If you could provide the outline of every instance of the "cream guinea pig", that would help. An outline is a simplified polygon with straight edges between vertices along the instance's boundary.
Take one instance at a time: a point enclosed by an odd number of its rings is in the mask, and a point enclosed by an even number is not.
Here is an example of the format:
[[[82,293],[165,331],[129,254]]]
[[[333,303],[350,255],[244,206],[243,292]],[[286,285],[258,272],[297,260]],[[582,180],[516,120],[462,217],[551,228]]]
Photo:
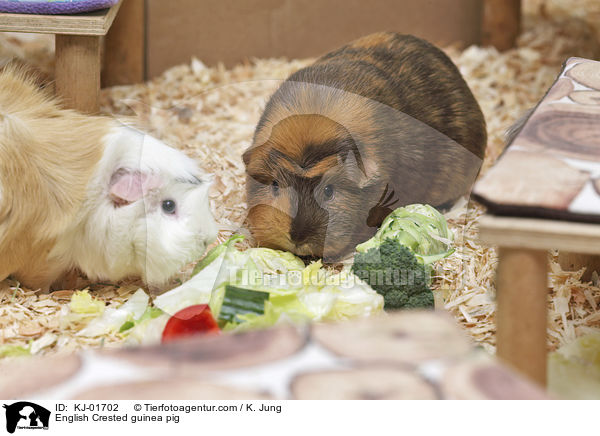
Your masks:
[[[199,258],[216,237],[217,227],[209,207],[208,194],[212,176],[205,173],[187,156],[156,139],[109,117],[91,116],[62,108],[57,100],[41,89],[21,68],[6,68],[0,75],[0,253],[0,281],[11,276],[30,288],[47,289],[68,271],[77,268],[93,280],[117,281],[130,276],[139,276],[150,286],[162,286],[184,265]]]

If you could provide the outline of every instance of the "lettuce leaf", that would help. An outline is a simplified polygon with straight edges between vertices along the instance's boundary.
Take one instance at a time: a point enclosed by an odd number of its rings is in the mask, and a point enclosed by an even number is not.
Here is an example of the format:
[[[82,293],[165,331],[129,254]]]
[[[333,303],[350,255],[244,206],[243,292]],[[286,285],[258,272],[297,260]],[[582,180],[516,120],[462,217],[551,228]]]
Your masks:
[[[200,268],[195,268],[193,276],[185,283],[155,298],[154,305],[165,313],[167,317],[186,307],[197,304],[208,304],[215,318],[219,317],[226,286],[231,285],[246,289],[270,293],[263,314],[249,313],[237,316],[237,322],[227,322],[222,329],[235,331],[267,327],[284,322],[301,323],[310,320],[337,320],[366,316],[383,311],[383,298],[351,272],[348,266],[339,272],[324,268],[320,260],[305,266],[303,261],[292,253],[266,248],[252,248],[242,251],[236,249],[233,243],[241,238],[234,236],[220,246],[215,248],[204,259],[210,258],[212,262],[204,262]],[[130,341],[159,341],[158,326],[164,327],[166,321],[162,315],[155,319],[132,325],[128,324],[123,327]],[[148,329],[148,334],[142,332],[144,328]]]
[[[582,336],[573,341],[562,346],[556,351],[549,354],[548,359],[548,389],[553,393],[564,399],[596,399],[600,397],[600,330]]]
[[[145,311],[139,319],[135,320],[129,320],[124,323],[119,329],[119,333],[123,333],[126,332],[140,323],[156,318],[160,316],[165,313],[161,309],[154,307],[148,306]]]
[[[304,262],[292,253],[283,251],[266,248],[250,248],[242,252],[235,250],[230,253],[229,259],[238,265],[250,267],[253,264],[257,270],[265,274],[277,274],[286,273],[290,271],[302,271],[304,268]]]
[[[279,324],[287,323],[298,324],[303,324],[309,321],[313,318],[312,313],[308,311],[306,307],[299,299],[297,295],[272,295],[269,301],[265,301],[264,315],[259,315],[251,313],[237,316],[242,321],[238,323],[227,323],[222,330],[236,332],[267,328]]]
[[[98,299],[93,297],[89,294],[88,290],[81,291],[77,291],[72,295],[69,307],[72,312],[80,314],[99,314],[103,312],[105,307],[104,301]]]
[[[376,234],[370,239],[356,247],[356,251],[365,252],[372,248],[380,246],[385,239],[393,239],[409,248],[422,263],[427,265],[446,257],[454,252],[453,243],[454,235],[448,226],[444,216],[431,206],[422,204],[412,204],[395,210],[385,219]]]
[[[321,261],[311,263],[301,271],[302,280],[300,285],[290,284],[283,293],[280,288],[274,291],[266,285],[259,290],[270,293],[269,301],[265,302],[265,315],[250,314],[237,316],[242,321],[238,324],[229,323],[225,326],[225,330],[244,330],[271,326],[280,322],[290,322],[299,323],[311,320],[317,321],[326,320],[343,320],[356,317],[363,317],[383,311],[383,298],[369,286],[357,277],[347,268],[339,272],[335,272],[322,267]]]
[[[233,246],[236,242],[244,240],[244,235],[232,235],[228,240],[212,249],[205,255],[203,259],[198,262],[195,266],[193,270],[192,275],[196,275],[198,273],[220,256],[225,253],[228,248]]]
[[[155,316],[144,318],[134,323],[133,327],[132,327],[124,333],[126,337],[125,340],[125,344],[130,345],[152,345],[160,343],[163,331],[166,324],[170,317],[170,315],[159,310],[153,313]]]
[[[0,358],[5,357],[14,357],[30,355],[31,354],[29,349],[21,346],[15,345],[6,344],[4,345],[0,345]]]
[[[93,320],[84,328],[76,334],[80,336],[93,337],[115,332],[120,330],[124,323],[138,319],[145,313],[148,307],[149,300],[149,296],[140,288],[124,303],[120,307],[116,308],[110,307],[106,308],[101,316]]]

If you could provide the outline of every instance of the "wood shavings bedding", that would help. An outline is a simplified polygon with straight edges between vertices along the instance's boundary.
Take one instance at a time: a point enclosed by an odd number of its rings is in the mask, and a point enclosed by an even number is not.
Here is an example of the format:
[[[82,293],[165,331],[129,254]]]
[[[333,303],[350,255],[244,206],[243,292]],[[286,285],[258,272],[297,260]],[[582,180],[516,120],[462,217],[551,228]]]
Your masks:
[[[195,58],[189,64],[177,66],[145,84],[108,88],[101,92],[101,111],[123,119],[131,117],[146,130],[197,159],[204,168],[217,175],[210,197],[211,206],[221,227],[221,241],[233,231],[242,229],[246,211],[244,197],[244,169],[240,155],[250,144],[255,125],[270,94],[291,73],[308,64],[310,60],[255,60],[228,70],[221,66],[208,68]],[[516,119],[540,100],[555,78],[563,61],[570,56],[597,58],[600,53],[600,9],[593,0],[524,0],[524,31],[519,39],[517,48],[501,53],[492,48],[472,47],[462,50],[450,47],[445,50],[458,66],[478,100],[486,117],[488,130],[488,149],[482,170],[483,174],[502,152],[504,132]],[[439,263],[434,288],[445,300],[445,305],[477,343],[493,353],[495,345],[495,295],[494,276],[497,258],[495,249],[481,246],[477,240],[477,221],[484,211],[481,206],[472,203],[467,207],[459,208],[448,217],[449,224],[456,235],[457,252]],[[64,290],[45,295],[21,288],[13,280],[0,281],[0,345],[31,346],[32,350],[40,354],[97,346],[120,346],[123,340],[116,334],[91,339],[75,335],[85,325],[60,323],[67,313],[72,290]],[[597,311],[600,294],[598,283],[581,283],[581,272],[564,272],[554,260],[557,253],[551,253],[548,342],[552,349],[600,326],[600,315]],[[42,72],[51,72],[52,54],[47,40],[22,40],[0,34],[0,60],[15,56],[36,65]],[[115,286],[91,284],[80,278],[75,289],[88,288],[109,307],[116,307],[128,299],[140,286],[140,282],[128,282]]]

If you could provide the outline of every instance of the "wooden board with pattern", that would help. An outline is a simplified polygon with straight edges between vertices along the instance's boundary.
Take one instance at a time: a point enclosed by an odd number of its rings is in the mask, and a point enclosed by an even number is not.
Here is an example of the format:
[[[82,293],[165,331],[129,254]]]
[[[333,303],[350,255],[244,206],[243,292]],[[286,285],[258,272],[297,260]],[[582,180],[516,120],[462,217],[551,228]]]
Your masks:
[[[7,399],[25,398],[50,399],[199,399],[207,400],[254,399],[547,399],[543,390],[500,364],[482,350],[477,350],[448,313],[407,311],[357,321],[299,327],[291,326],[216,337],[195,337],[159,346],[111,350],[91,350],[71,355],[6,359],[0,362],[0,397]]]
[[[565,64],[557,80],[529,117],[497,162],[475,185],[473,194],[476,199],[486,205],[491,213],[499,215],[512,215],[522,217],[539,217],[600,223],[600,62],[579,58],[570,58]]]

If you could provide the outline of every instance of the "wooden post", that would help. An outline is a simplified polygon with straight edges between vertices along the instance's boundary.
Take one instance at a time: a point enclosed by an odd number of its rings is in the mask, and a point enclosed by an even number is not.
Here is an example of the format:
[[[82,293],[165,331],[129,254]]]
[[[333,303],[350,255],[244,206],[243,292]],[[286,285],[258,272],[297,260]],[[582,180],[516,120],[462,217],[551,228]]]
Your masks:
[[[105,38],[104,63],[102,74],[102,87],[139,83],[145,81],[145,0],[124,0],[119,12]]]
[[[62,97],[67,106],[88,113],[98,113],[98,101],[100,85],[100,36],[62,35],[58,33],[55,37],[56,55],[55,75],[56,79],[56,93]]]
[[[485,0],[482,30],[482,41],[483,45],[491,45],[502,51],[515,47],[516,39],[520,32],[521,22],[521,0]]]
[[[541,250],[500,247],[497,277],[497,355],[511,366],[542,386],[546,385],[547,333],[547,251]]]

